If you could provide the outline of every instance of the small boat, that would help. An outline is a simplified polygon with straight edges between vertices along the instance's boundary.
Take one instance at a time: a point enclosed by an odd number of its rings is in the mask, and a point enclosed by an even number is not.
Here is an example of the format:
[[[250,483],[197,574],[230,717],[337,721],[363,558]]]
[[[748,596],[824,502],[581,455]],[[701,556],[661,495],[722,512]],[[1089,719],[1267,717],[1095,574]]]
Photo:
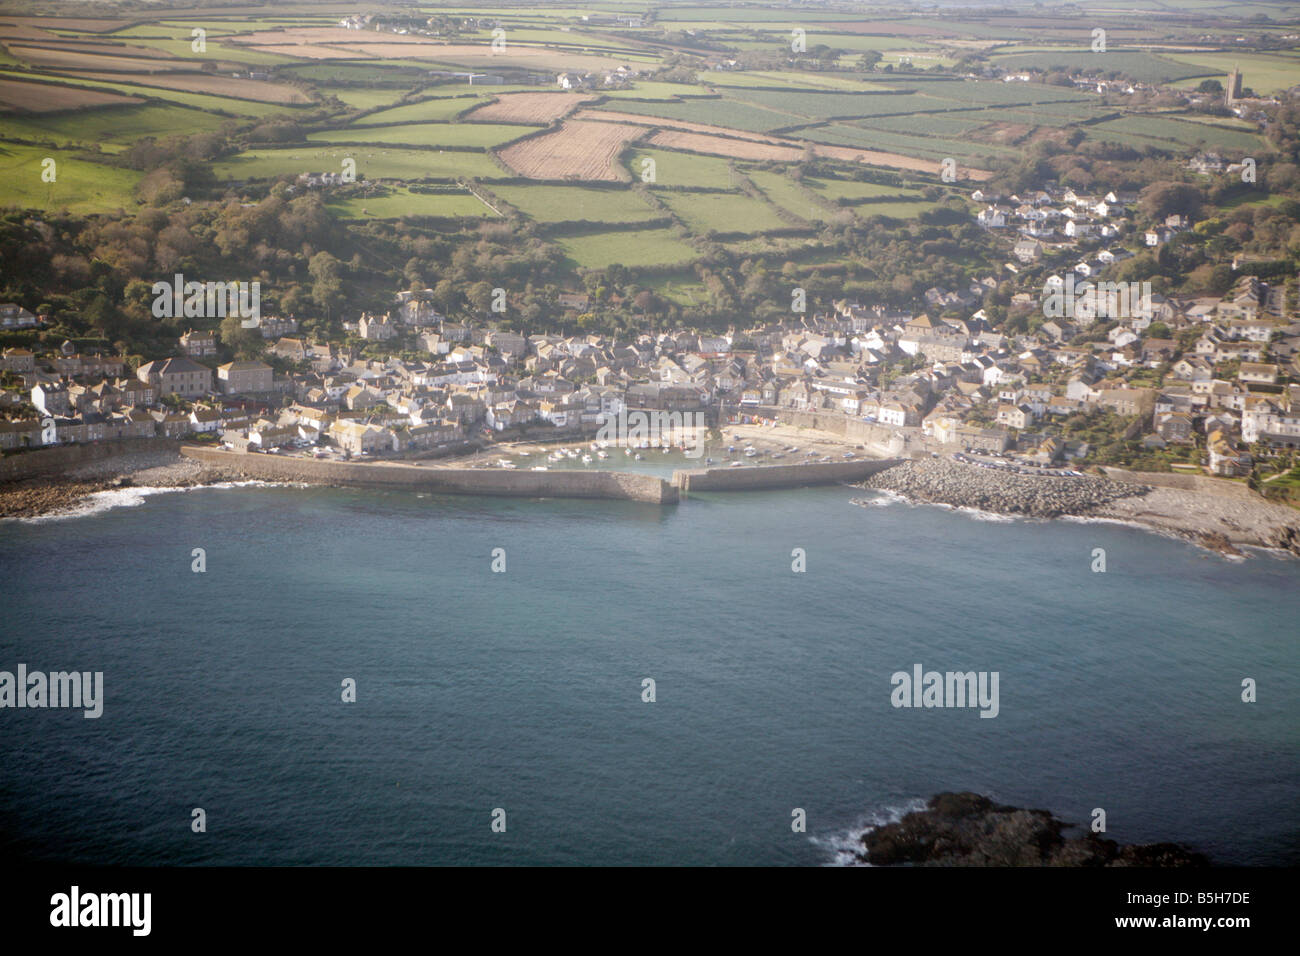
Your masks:
[[[638,453],[634,455],[634,460],[638,461],[643,460],[643,456],[639,453]]]
[[[728,453],[733,453],[737,450],[736,449],[734,445],[732,445],[727,448]]]
[[[705,458],[705,463],[706,465],[710,465],[714,463],[714,459],[710,458]]]
[[[534,466],[530,469],[533,471],[547,471],[549,470],[547,466]]]
[[[739,467],[743,465],[743,462],[739,461],[731,461],[731,467]]]
[[[631,457],[633,453],[630,448],[625,448],[624,451],[625,456]]]
[[[582,454],[581,459],[584,464],[590,464],[593,460],[591,455],[587,454]]]
[[[744,451],[744,455],[747,457],[755,457],[758,453],[756,449],[752,447],[747,447]]]
[[[518,453],[522,457],[530,457],[531,453],[527,451],[522,451]]]
[[[601,459],[608,459],[609,455],[606,451],[602,450],[597,452],[597,457]]]
[[[671,451],[671,447],[669,446],[665,446],[662,450],[662,454],[667,454]]]

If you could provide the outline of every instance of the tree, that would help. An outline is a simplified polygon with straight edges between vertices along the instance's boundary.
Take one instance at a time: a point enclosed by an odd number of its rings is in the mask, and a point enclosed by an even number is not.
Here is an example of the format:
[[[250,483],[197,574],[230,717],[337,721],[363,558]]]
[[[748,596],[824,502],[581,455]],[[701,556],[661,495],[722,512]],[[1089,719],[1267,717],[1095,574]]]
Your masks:
[[[322,250],[309,260],[308,271],[313,279],[312,292],[312,300],[325,311],[327,317],[331,316],[333,308],[342,302],[342,283],[340,278],[341,266],[337,258],[328,252]]]

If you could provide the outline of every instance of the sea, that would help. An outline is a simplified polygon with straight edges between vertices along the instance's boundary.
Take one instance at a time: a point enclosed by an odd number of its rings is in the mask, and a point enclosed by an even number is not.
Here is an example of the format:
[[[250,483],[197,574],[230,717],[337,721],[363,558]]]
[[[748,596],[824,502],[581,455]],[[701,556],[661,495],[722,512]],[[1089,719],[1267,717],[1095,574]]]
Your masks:
[[[1122,523],[1018,520],[922,504],[846,486],[694,495],[674,507],[611,501],[509,499],[244,484],[166,492],[128,488],[99,495],[71,517],[0,521],[0,670],[103,672],[103,716],[87,719],[79,709],[0,708],[0,859],[115,865],[833,865],[851,863],[863,830],[917,808],[938,791],[972,790],[1087,826],[1104,810],[1107,837],[1123,843],[1178,841],[1227,866],[1300,864],[1300,587],[1300,561],[1262,550],[1240,562]],[[894,707],[894,674],[923,670],[998,673],[999,708],[991,720],[972,707]],[[667,474],[680,460],[610,461],[612,466]]]

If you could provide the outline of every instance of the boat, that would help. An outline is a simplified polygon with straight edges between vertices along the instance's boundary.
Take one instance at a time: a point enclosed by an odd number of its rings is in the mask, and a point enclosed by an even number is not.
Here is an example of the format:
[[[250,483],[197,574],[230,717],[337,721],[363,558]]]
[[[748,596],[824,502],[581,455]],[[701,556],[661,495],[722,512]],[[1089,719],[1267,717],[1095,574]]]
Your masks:
[[[593,460],[591,455],[587,454],[582,454],[581,459],[584,464],[590,464]]]
[[[706,458],[704,463],[707,465],[710,465],[714,463],[714,459],[710,458]]]
[[[738,467],[743,465],[743,462],[739,461],[734,461],[732,462],[731,463],[731,467]]]
[[[624,451],[625,456],[631,457],[633,453],[631,448],[625,448]]]
[[[667,454],[671,451],[671,447],[667,446],[665,446],[662,450],[662,454]]]
[[[638,461],[643,460],[643,456],[639,453],[638,453],[634,455],[634,460]]]
[[[549,470],[547,466],[534,466],[530,469],[533,471],[547,471]]]
[[[756,449],[752,447],[747,447],[744,451],[744,455],[747,457],[755,457],[758,453]]]
[[[734,445],[730,445],[727,449],[728,453],[733,453],[737,450],[736,449]]]
[[[609,455],[606,451],[602,450],[597,452],[597,457],[601,459],[608,459]]]

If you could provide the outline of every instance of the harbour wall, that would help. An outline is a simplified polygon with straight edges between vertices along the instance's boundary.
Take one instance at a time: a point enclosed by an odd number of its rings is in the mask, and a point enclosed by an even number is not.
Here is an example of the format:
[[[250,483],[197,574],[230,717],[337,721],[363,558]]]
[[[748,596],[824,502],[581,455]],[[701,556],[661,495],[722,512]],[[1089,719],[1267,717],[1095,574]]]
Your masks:
[[[323,461],[258,453],[249,453],[195,446],[182,446],[181,454],[242,477],[279,482],[297,482],[340,486],[411,489],[434,493],[525,497],[615,499],[667,504],[678,501],[678,489],[656,476],[608,471],[540,471],[427,467],[406,463],[374,463]]]
[[[102,441],[96,443],[55,446],[5,455],[0,461],[0,481],[13,481],[32,477],[58,475],[89,462],[146,453],[176,452],[181,444],[177,441],[152,438],[134,438]]]
[[[902,459],[890,458],[840,462],[693,470],[678,470],[673,472],[673,485],[685,494],[694,491],[732,491],[789,488],[862,481],[871,476],[901,463]]]

